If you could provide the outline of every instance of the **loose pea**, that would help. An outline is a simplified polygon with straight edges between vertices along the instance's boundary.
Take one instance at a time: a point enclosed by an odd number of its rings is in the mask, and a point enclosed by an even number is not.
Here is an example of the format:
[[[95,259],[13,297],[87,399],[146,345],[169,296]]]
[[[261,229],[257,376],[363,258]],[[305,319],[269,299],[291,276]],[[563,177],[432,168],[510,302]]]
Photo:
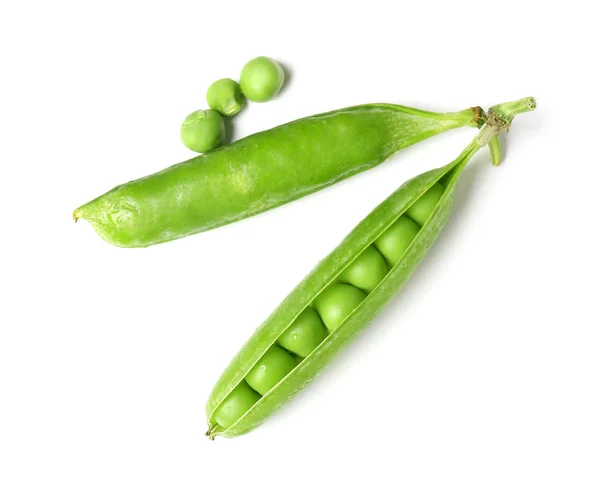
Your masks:
[[[224,141],[225,131],[224,123],[220,115],[216,111],[210,110],[198,110],[187,116],[183,122],[180,130],[181,138],[186,147],[195,152],[204,153],[212,150],[222,145]]]
[[[309,355],[323,340],[327,335],[326,329],[318,315],[312,307],[307,307],[296,319],[288,329],[281,335],[277,341],[282,347],[295,354],[303,358]]]
[[[361,290],[351,285],[346,284],[334,283],[329,286],[320,293],[316,298],[314,302],[315,309],[330,332],[336,329],[340,324],[362,301],[366,296]]]
[[[261,396],[250,387],[243,379],[238,385],[223,401],[214,414],[214,419],[222,428],[227,428],[234,423],[259,400]]]
[[[209,87],[206,96],[209,107],[223,116],[229,117],[238,113],[242,108],[244,104],[244,98],[239,84],[233,80],[228,78],[224,78],[216,81]]]
[[[262,395],[265,394],[272,388],[296,366],[296,362],[293,356],[274,343],[265,353],[252,369],[246,374],[246,381],[252,388]]]
[[[444,188],[441,184],[436,183],[426,192],[407,210],[406,214],[415,221],[418,225],[423,226],[444,193]]]
[[[266,102],[273,98],[279,91],[283,84],[285,76],[283,68],[279,63],[272,59],[267,57],[262,56],[253,59],[244,65],[240,78],[240,83],[243,94],[250,100],[256,102]]]
[[[339,278],[340,282],[345,282],[351,284],[368,293],[372,291],[386,275],[388,271],[387,265],[381,253],[370,244],[344,271]]]
[[[374,243],[377,248],[383,255],[387,261],[391,266],[395,265],[402,257],[407,248],[421,228],[411,219],[405,216],[400,216],[398,220],[387,229]]]

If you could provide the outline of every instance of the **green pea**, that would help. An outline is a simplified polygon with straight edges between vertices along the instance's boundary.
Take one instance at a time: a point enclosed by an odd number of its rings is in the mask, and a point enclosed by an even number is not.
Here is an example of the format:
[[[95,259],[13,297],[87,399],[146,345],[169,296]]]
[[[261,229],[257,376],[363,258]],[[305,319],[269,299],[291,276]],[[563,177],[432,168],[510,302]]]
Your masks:
[[[436,183],[426,192],[407,210],[406,214],[418,224],[418,225],[423,226],[427,220],[445,191],[444,187],[440,183]]]
[[[280,347],[274,344],[270,347],[246,376],[247,383],[255,390],[262,395],[266,394],[272,388],[296,366],[296,362],[293,356]]]
[[[324,289],[315,299],[314,306],[323,322],[330,332],[336,329],[343,321],[363,300],[366,296],[361,290],[353,286],[346,284],[335,283]]]
[[[374,247],[370,245],[349,265],[339,277],[339,281],[351,284],[368,293],[372,291],[381,281],[386,276],[388,269],[386,262],[380,252]]]
[[[273,59],[262,56],[251,60],[243,68],[240,77],[240,83],[243,94],[250,100],[256,102],[265,102],[271,100],[280,90],[284,82],[285,74],[281,65]]]
[[[398,220],[387,229],[374,243],[374,244],[391,266],[394,266],[402,257],[407,248],[420,230],[420,227],[411,219],[405,216],[400,216]]]
[[[262,397],[250,387],[243,379],[223,401],[214,414],[214,419],[218,424],[224,428],[228,428],[244,414]]]
[[[279,337],[277,341],[282,347],[295,354],[303,358],[307,356],[324,340],[327,335],[326,329],[318,315],[312,307],[307,307],[296,319],[288,329]]]
[[[228,78],[223,78],[214,82],[208,89],[206,97],[209,107],[223,116],[229,117],[235,115],[242,109],[245,100],[239,84],[233,80]]]
[[[222,145],[224,141],[225,132],[225,128],[223,120],[217,111],[210,110],[199,110],[188,115],[182,123],[180,132],[182,141],[186,147],[195,152],[204,153],[212,150]]]

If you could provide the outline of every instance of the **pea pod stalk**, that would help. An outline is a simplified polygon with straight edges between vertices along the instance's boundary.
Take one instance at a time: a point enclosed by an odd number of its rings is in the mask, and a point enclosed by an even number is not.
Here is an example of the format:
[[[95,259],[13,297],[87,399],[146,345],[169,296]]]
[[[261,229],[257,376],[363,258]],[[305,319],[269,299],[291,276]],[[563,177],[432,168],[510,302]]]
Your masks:
[[[479,127],[485,120],[485,113],[478,107],[452,113],[435,113],[392,104],[367,104],[303,118],[250,136],[159,172],[118,186],[75,210],[73,218],[87,220],[101,237],[111,244],[122,247],[145,247],[215,228],[265,211],[312,193],[379,164],[401,149],[445,131],[464,126]]]
[[[211,439],[218,435],[232,437],[246,433],[257,427],[315,377],[359,332],[370,324],[408,279],[434,243],[448,219],[460,174],[474,154],[502,131],[506,131],[515,115],[535,109],[535,99],[526,98],[516,102],[498,105],[490,109],[489,118],[476,137],[455,160],[441,168],[426,172],[406,182],[355,227],[339,246],[320,262],[308,276],[297,286],[256,331],[228,366],[216,384],[207,402],[206,411],[209,428],[207,434]],[[225,426],[219,424],[215,418],[223,403],[244,380],[260,359],[277,341],[303,311],[308,307],[369,247],[383,234],[436,184],[444,186],[443,194],[401,257],[389,270],[383,279],[325,339],[276,384],[230,424]]]

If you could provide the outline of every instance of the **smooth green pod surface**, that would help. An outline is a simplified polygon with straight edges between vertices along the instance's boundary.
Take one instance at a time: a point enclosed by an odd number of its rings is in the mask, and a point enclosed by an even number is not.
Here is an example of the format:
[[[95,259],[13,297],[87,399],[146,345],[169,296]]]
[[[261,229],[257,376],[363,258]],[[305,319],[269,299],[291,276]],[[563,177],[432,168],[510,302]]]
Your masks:
[[[459,173],[464,165],[464,158],[459,158],[445,167],[427,172],[407,182],[382,203],[357,226],[332,253],[325,257],[309,275],[298,285],[258,329],[230,364],[215,386],[209,398],[206,409],[209,425],[217,429],[212,435],[234,436],[246,433],[259,425],[279,407],[317,375],[361,330],[367,326],[406,281],[427,252],[444,226],[449,215]],[[303,360],[235,423],[227,428],[217,428],[212,415],[229,392],[242,380],[258,360],[306,307],[319,297],[324,288],[331,288],[330,284],[368,247],[376,240],[417,200],[442,178],[445,178],[445,190],[425,225],[417,234],[399,262],[390,269],[386,276],[325,339],[308,357]]]
[[[481,120],[479,107],[454,113],[439,114],[391,104],[368,104],[303,118],[247,137],[152,175],[120,185],[75,210],[73,217],[86,219],[103,239],[112,244],[123,247],[142,247],[164,242],[218,227],[254,215],[314,192],[355,174],[376,166],[398,150],[445,131],[463,126],[477,126]]]

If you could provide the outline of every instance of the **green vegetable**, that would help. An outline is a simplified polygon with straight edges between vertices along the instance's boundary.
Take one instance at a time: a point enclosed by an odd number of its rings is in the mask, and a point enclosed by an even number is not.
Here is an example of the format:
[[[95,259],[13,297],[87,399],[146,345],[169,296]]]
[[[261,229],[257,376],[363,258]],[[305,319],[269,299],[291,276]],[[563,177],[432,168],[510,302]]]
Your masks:
[[[377,165],[399,150],[444,131],[463,126],[478,126],[486,117],[479,107],[454,113],[440,114],[389,104],[371,104],[348,108],[300,119],[269,130],[257,133],[206,154],[168,168],[155,174],[118,186],[75,210],[74,219],[85,218],[106,241],[121,247],[143,247],[168,241],[221,226],[260,213],[311,193]]]
[[[227,428],[237,421],[240,415],[242,415],[260,400],[261,395],[253,390],[245,381],[241,381],[229,394],[223,401],[213,416],[214,420],[223,428]]]
[[[261,395],[265,394],[296,366],[296,362],[293,356],[277,345],[274,344],[270,346],[262,357],[248,373],[245,378],[247,383],[256,391]]]
[[[246,433],[258,426],[297,392],[304,387],[363,329],[371,322],[408,279],[435,241],[448,219],[460,174],[473,155],[500,132],[507,129],[515,115],[535,108],[534,98],[527,98],[516,102],[503,104],[490,108],[490,119],[475,138],[456,159],[444,167],[424,173],[405,183],[363,220],[288,296],[258,329],[229,365],[215,386],[207,402],[206,410],[209,427],[207,434],[211,439],[218,435],[230,437]],[[278,382],[269,381],[269,390],[249,410],[240,409],[237,420],[231,425],[223,426],[216,419],[223,401],[253,370],[257,362],[274,347],[277,340],[310,305],[314,306],[329,330],[327,337],[289,372],[289,366],[280,373],[285,374]],[[356,287],[335,282],[376,241],[410,238],[412,232],[412,239],[402,256],[389,270],[381,282],[366,296]],[[419,207],[419,217],[426,220],[415,235],[409,225],[397,225],[398,221],[415,206]],[[433,193],[439,191],[438,185],[444,189],[436,203],[431,203]]]
[[[209,88],[206,96],[209,107],[223,116],[229,117],[238,113],[243,107],[245,100],[240,87],[238,83],[231,79],[226,78],[215,81]]]
[[[388,272],[388,268],[386,262],[380,252],[374,246],[368,246],[340,276],[339,280],[350,284],[366,292],[370,292],[378,285]]]
[[[302,358],[307,357],[323,340],[327,335],[327,331],[317,313],[311,307],[307,307],[278,339],[277,342],[280,346]]]
[[[224,141],[225,131],[224,123],[221,117],[216,111],[210,110],[199,110],[188,115],[182,123],[180,132],[182,141],[186,147],[193,151],[204,153],[212,150],[222,145]]]
[[[427,219],[438,202],[443,195],[445,190],[443,186],[438,183],[430,188],[424,195],[407,210],[407,215],[420,226],[424,225]]]
[[[314,300],[314,305],[317,312],[325,325],[330,332],[336,329],[346,318],[364,299],[366,295],[359,289],[351,285],[345,284],[334,283],[325,288]]]
[[[395,265],[402,257],[404,253],[414,238],[420,230],[420,226],[416,224],[413,220],[404,215],[402,215],[374,242],[375,247],[382,253],[389,265]]]
[[[273,59],[262,56],[253,59],[245,64],[240,75],[240,83],[242,91],[249,100],[256,102],[265,102],[271,100],[279,91],[283,85],[285,77],[284,71],[281,65]]]

